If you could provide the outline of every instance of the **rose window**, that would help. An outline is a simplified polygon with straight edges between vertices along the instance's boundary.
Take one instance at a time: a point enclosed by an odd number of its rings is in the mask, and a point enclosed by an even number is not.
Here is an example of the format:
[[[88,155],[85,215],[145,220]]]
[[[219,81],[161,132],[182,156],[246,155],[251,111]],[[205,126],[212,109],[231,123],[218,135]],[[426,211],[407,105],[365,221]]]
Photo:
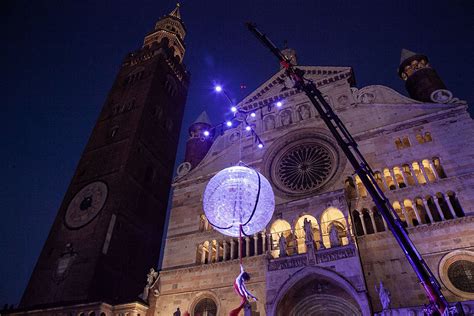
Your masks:
[[[321,186],[332,172],[332,163],[331,154],[325,147],[318,145],[309,145],[303,145],[292,149],[282,156],[277,166],[278,169],[277,174],[280,182],[286,187],[293,191],[299,191],[301,192],[310,191]]]

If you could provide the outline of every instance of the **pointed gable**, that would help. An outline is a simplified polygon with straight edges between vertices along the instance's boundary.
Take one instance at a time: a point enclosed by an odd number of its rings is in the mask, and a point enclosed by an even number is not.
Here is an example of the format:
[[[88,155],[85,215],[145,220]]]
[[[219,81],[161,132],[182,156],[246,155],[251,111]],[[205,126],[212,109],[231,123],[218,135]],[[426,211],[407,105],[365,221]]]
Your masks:
[[[291,84],[285,74],[285,70],[280,70],[240,102],[238,106],[246,110],[250,110],[264,105],[273,103],[280,99],[285,98],[300,92],[295,89],[291,88]],[[354,83],[354,76],[351,67],[327,67],[305,66],[298,66],[298,68],[304,71],[306,79],[311,80],[319,87],[342,79],[347,80],[352,83]]]

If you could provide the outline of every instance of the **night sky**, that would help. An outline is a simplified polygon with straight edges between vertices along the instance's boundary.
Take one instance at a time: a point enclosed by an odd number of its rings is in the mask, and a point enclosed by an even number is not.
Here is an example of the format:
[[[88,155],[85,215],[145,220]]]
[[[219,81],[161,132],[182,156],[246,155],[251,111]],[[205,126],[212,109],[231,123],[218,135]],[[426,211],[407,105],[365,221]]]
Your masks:
[[[156,20],[174,8],[175,1],[54,1],[4,1],[0,1],[0,19],[2,39],[1,62],[1,139],[0,173],[2,181],[0,188],[0,303],[18,304],[27,283],[86,142],[124,56],[141,46],[144,35],[152,29]],[[298,63],[304,65],[353,66],[358,88],[373,84],[386,85],[406,95],[404,87],[396,72],[402,47],[425,54],[455,96],[472,104],[474,100],[473,76],[474,72],[474,5],[473,1],[334,1],[243,1],[188,1],[182,3],[181,12],[187,29],[185,62],[192,76],[177,162],[182,161],[186,129],[202,110],[207,110],[213,121],[218,122],[228,113],[226,100],[212,91],[213,82],[221,83],[232,97],[239,100],[266,80],[279,69],[275,59],[242,24],[251,20],[281,48],[285,39],[298,52]],[[247,89],[239,88],[243,82]]]

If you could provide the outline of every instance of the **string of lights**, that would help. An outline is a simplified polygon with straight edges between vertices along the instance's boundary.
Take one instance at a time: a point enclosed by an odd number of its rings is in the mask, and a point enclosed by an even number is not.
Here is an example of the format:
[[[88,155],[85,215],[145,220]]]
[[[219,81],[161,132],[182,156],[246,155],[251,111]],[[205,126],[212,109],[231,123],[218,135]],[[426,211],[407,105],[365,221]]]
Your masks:
[[[215,125],[209,129],[204,131],[203,134],[204,137],[209,137],[215,134],[214,132],[220,129],[222,135],[226,127],[228,130],[234,126],[237,126],[241,123],[245,124],[245,130],[255,137],[255,142],[260,150],[264,147],[264,143],[253,127],[248,121],[248,117],[255,118],[257,112],[265,107],[270,111],[273,106],[280,108],[283,106],[283,101],[279,100],[273,104],[261,106],[250,110],[244,110],[236,106],[225,89],[220,85],[215,85],[213,90],[217,93],[222,93],[231,106],[230,110],[233,114],[232,118]]]

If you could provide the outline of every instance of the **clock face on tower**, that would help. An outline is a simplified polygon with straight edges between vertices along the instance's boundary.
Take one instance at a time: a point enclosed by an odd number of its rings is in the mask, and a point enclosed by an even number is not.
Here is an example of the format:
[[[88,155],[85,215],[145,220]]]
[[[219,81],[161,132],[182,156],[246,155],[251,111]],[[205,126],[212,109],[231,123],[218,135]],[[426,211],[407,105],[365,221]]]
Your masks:
[[[102,209],[106,201],[108,190],[107,186],[104,182],[96,181],[85,186],[76,194],[68,206],[65,217],[65,225],[71,229],[77,229],[86,225],[92,221]]]

